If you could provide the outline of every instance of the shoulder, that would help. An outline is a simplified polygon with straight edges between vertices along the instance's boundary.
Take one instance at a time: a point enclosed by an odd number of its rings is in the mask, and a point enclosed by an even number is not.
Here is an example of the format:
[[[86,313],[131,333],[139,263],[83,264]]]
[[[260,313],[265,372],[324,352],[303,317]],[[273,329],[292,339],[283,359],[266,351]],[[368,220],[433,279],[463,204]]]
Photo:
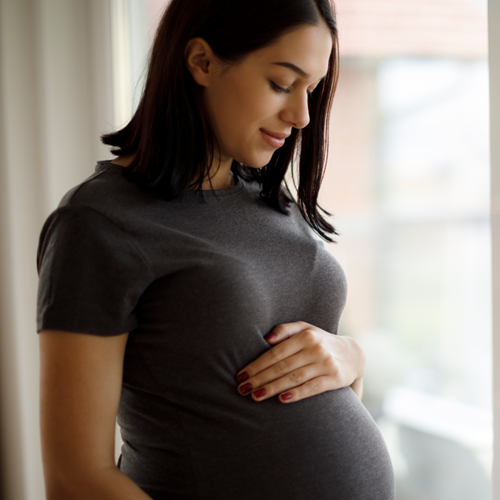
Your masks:
[[[137,247],[136,239],[129,229],[136,213],[140,212],[142,207],[151,205],[152,195],[144,192],[122,174],[121,167],[112,165],[108,162],[98,162],[95,172],[65,194],[57,207],[46,219],[41,229],[38,247],[38,266],[46,253],[55,249],[63,253],[73,254],[77,251],[76,247],[85,248],[89,253],[93,249],[121,249],[127,246],[134,247],[135,253],[143,254]]]
[[[58,206],[58,210],[62,210],[74,212],[88,212],[84,207],[91,209],[113,220],[117,214],[124,216],[127,212],[131,212],[139,206],[150,203],[155,196],[140,189],[137,185],[126,178],[123,174],[123,167],[113,164],[109,161],[99,161],[93,174],[71,189],[63,196]]]

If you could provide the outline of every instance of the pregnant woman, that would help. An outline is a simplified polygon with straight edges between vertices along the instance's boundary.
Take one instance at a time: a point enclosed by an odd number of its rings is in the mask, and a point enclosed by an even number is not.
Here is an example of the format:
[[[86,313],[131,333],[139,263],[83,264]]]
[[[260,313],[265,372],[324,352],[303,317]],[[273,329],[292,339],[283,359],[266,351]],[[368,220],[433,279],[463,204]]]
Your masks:
[[[326,158],[329,114],[338,71],[337,29],[332,6],[328,0],[172,0],[163,16],[152,51],[144,94],[129,125],[103,137],[117,159],[98,162],[95,173],[68,192],[43,226],[39,248],[38,328],[41,348],[41,428],[47,500],[393,500],[395,494],[392,468],[385,444],[375,424],[361,402],[364,353],[352,338],[335,336],[347,294],[343,271],[322,244],[336,232],[318,208],[317,199]],[[117,465],[114,460],[114,434],[117,417],[124,445]],[[295,167],[298,189],[295,197],[285,187],[285,173]]]

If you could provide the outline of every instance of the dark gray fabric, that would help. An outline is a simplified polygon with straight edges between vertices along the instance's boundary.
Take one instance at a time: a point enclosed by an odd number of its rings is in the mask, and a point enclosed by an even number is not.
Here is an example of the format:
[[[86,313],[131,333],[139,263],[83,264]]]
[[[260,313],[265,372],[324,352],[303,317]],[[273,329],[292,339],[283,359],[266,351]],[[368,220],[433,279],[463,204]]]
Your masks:
[[[376,424],[350,388],[332,391],[285,406],[275,398],[258,403],[237,393],[236,372],[270,348],[263,336],[280,323],[303,320],[336,334],[346,295],[345,277],[338,263],[315,237],[294,205],[291,217],[282,214],[263,203],[256,185],[239,180],[235,187],[206,193],[202,203],[197,193],[189,192],[181,199],[169,203],[143,191],[122,176],[122,168],[107,162],[98,162],[96,173],[67,193],[42,230],[38,254],[39,284],[37,327],[100,335],[114,335],[130,331],[124,362],[124,378],[118,417],[124,444],[119,468],[156,500],[179,499],[234,500],[393,500],[394,482],[390,459]]]

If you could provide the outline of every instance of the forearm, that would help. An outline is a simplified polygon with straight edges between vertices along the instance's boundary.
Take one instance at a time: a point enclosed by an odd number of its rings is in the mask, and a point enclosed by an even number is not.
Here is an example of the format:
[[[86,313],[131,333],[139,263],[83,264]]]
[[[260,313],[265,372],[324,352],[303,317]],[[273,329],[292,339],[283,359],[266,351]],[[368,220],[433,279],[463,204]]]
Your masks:
[[[356,340],[347,336],[342,336],[341,339],[346,343],[347,347],[343,355],[344,359],[351,367],[349,371],[352,376],[356,377],[350,386],[361,401],[363,390],[363,379],[366,362],[366,357],[363,350]]]
[[[91,498],[93,500],[151,500],[151,497],[145,493],[129,478],[116,467],[111,467],[96,471],[84,475],[78,474],[78,480],[66,473],[64,480],[54,478],[46,477],[46,496],[47,500],[87,500]]]
[[[363,389],[363,379],[361,376],[360,378],[355,380],[350,386],[360,400],[362,399]]]
[[[343,342],[345,347],[341,353],[339,350],[339,359],[342,359],[347,368],[345,373],[349,373],[349,377],[355,377],[351,385],[350,383],[351,388],[356,394],[360,400],[363,395],[363,377],[365,373],[366,357],[364,352],[360,345],[352,337],[342,336],[337,338]]]

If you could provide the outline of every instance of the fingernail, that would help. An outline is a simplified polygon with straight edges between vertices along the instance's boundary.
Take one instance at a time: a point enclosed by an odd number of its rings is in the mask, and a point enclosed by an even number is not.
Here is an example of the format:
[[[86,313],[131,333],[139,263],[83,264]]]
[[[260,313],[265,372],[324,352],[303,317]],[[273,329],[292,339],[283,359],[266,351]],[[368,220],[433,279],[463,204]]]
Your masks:
[[[243,395],[247,395],[248,394],[252,391],[253,387],[251,383],[246,383],[248,384],[245,384],[239,388],[239,392]]]
[[[267,390],[265,388],[261,388],[253,393],[253,394],[256,398],[260,398],[267,394]]]
[[[273,332],[270,333],[263,337],[268,341],[271,340],[275,340],[273,339],[277,338],[277,334]]]
[[[290,400],[293,396],[293,394],[289,392],[287,392],[283,394],[282,393],[281,398],[283,400]]]
[[[245,371],[238,375],[236,379],[238,383],[238,384],[243,382],[249,378],[249,374]]]

